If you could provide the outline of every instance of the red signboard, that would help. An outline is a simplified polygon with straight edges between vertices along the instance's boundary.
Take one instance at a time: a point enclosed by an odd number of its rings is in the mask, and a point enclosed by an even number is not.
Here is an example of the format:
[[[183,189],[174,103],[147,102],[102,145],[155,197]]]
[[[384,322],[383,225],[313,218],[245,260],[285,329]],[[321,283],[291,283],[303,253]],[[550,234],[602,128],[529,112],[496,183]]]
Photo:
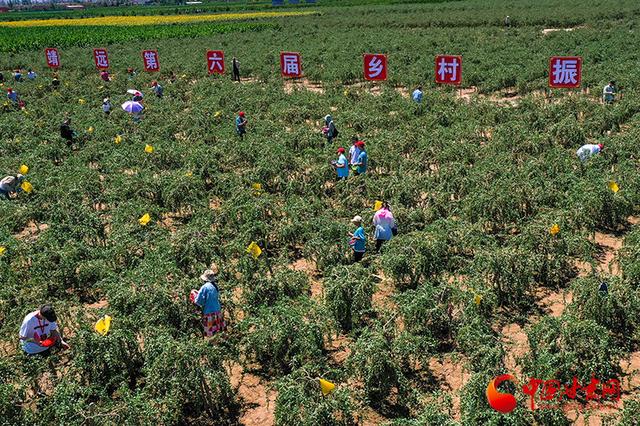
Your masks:
[[[107,51],[106,49],[94,49],[93,51],[95,66],[100,70],[105,70],[109,68],[109,63]]]
[[[144,64],[144,70],[148,72],[155,72],[160,71],[160,67],[158,54],[157,50],[144,50],[142,53]]]
[[[377,81],[383,81],[387,79],[387,59],[386,55],[382,54],[364,54],[363,58],[364,76],[366,80]]]
[[[302,69],[301,58],[300,53],[294,52],[281,52],[280,57],[281,69],[281,73],[283,77],[295,78],[302,76]]]
[[[462,56],[458,55],[438,55],[435,59],[435,79],[436,83],[447,84],[460,85],[462,80]]]
[[[577,88],[581,86],[582,57],[565,57],[555,56],[550,58],[549,73],[549,87],[554,88]]]
[[[220,50],[212,50],[208,51],[206,57],[207,57],[208,71],[209,74],[223,74],[225,69],[224,56],[224,52]]]
[[[45,54],[48,67],[56,69],[60,67],[60,60],[58,52],[56,48],[46,48],[45,50]]]

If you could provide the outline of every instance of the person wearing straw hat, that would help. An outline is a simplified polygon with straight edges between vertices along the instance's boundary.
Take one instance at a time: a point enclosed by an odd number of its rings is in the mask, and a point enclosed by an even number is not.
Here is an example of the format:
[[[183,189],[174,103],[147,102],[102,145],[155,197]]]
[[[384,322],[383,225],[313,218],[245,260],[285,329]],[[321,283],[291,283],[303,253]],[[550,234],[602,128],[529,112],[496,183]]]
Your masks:
[[[20,184],[24,181],[24,176],[21,174],[14,175],[16,176],[10,175],[5,177],[0,180],[0,198],[10,199],[10,194],[16,194],[22,191]]]
[[[216,273],[213,269],[208,269],[199,277],[204,283],[198,291],[192,290],[190,295],[192,302],[202,308],[202,324],[205,338],[212,336],[216,333],[224,330],[226,326],[222,312],[219,297],[219,289],[216,277]]]
[[[347,160],[345,154],[345,150],[343,147],[339,147],[337,151],[339,156],[337,161],[332,161],[332,165],[335,169],[337,173],[337,180],[343,180],[349,177],[349,169]]]
[[[365,253],[366,249],[366,238],[364,229],[362,225],[363,220],[361,216],[357,215],[350,221],[356,226],[356,230],[352,233],[350,231],[348,235],[351,237],[349,244],[353,252],[353,261],[358,262],[362,259]]]
[[[323,134],[324,134],[326,138],[328,143],[332,143],[333,139],[337,137],[338,133],[337,129],[333,120],[332,116],[328,114],[324,118],[325,127],[323,129]]]
[[[52,348],[70,349],[70,347],[63,339],[57,324],[57,316],[52,306],[47,303],[37,310],[28,314],[24,319],[20,328],[19,335],[20,344],[24,352],[30,355],[41,354],[48,354]]]

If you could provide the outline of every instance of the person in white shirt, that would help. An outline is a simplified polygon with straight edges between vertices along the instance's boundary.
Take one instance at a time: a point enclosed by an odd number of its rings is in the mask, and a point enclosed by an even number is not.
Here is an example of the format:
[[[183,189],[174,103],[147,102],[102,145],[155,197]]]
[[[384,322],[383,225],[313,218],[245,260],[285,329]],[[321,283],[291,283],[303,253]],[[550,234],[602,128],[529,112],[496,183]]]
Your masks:
[[[357,161],[361,151],[359,147],[357,146],[356,146],[359,140],[357,136],[353,136],[352,139],[352,145],[349,150],[348,155],[349,166],[354,164],[358,162]]]
[[[11,175],[5,177],[0,180],[0,198],[4,198],[9,199],[11,194],[21,191],[20,185],[24,179],[24,177],[22,174],[18,174],[15,176]]]
[[[593,156],[601,152],[603,148],[603,144],[585,144],[576,151],[576,154],[581,161],[583,162],[587,160]]]
[[[603,92],[603,102],[609,104],[613,103],[615,101],[615,97],[617,93],[617,90],[615,81],[610,81],[609,84],[604,87]]]
[[[103,99],[102,109],[106,116],[110,115],[111,109],[110,99],[108,97]]]
[[[40,309],[30,313],[25,317],[20,328],[19,338],[22,349],[29,355],[39,354],[43,354],[49,351],[53,347],[58,347],[64,349],[69,349],[70,347],[62,338],[58,328],[56,313],[51,305],[43,305]]]

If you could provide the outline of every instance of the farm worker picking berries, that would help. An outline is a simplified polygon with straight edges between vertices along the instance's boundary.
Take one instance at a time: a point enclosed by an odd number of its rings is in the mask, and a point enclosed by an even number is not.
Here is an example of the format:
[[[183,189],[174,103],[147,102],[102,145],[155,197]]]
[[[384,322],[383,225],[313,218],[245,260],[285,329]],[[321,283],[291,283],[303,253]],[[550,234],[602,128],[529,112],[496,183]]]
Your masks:
[[[58,329],[56,313],[51,305],[43,305],[40,309],[30,313],[25,317],[20,328],[19,336],[22,349],[29,355],[38,354],[45,354],[49,353],[52,347],[66,349],[71,348],[63,339]]]
[[[112,106],[111,105],[110,100],[108,97],[103,99],[102,109],[104,114],[107,116],[109,116],[111,111]]]
[[[246,132],[246,126],[248,121],[247,120],[243,111],[240,111],[237,116],[235,121],[236,127],[236,131],[241,140],[242,139],[243,139]]]
[[[5,177],[0,180],[0,198],[10,199],[10,194],[16,194],[22,191],[20,185],[24,179],[24,176],[21,174],[17,174],[16,176],[10,175]]]
[[[325,126],[322,130],[323,133],[327,139],[327,142],[330,143],[332,142],[334,138],[336,138],[338,134],[335,124],[331,115],[326,115],[324,118]]]
[[[59,87],[60,86],[60,82],[58,78],[57,74],[54,74],[51,84],[52,88],[55,90],[57,90]]]
[[[337,175],[338,180],[342,180],[348,178],[349,174],[349,169],[347,160],[345,154],[345,149],[341,147],[337,151],[339,156],[337,161],[332,161],[332,166],[336,169]]]
[[[200,277],[204,283],[198,291],[194,290],[191,291],[191,301],[202,308],[202,324],[205,337],[209,337],[220,331],[223,331],[226,327],[223,315],[221,311],[221,305],[219,299],[219,289],[216,278],[216,272],[208,268]]]
[[[142,102],[143,100],[143,95],[141,92],[137,91],[136,90],[133,94],[132,102]]]
[[[604,87],[603,92],[603,102],[607,104],[611,104],[615,101],[615,97],[617,93],[617,89],[615,81],[610,81],[609,84]]]
[[[412,99],[415,103],[420,104],[422,103],[423,95],[422,86],[418,86],[414,91],[412,94]]]
[[[242,81],[240,79],[239,62],[235,56],[234,56],[232,60],[232,80],[238,82]]]
[[[364,230],[362,226],[362,216],[357,215],[350,221],[356,226],[356,230],[352,233],[347,234],[351,237],[349,244],[353,252],[353,261],[358,262],[362,259],[365,253],[366,249],[366,238]]]
[[[375,251],[378,253],[384,242],[391,240],[393,236],[397,233],[396,223],[393,215],[387,202],[383,202],[381,207],[374,215],[373,220],[373,224],[375,228],[374,235],[376,242]]]
[[[361,152],[357,145],[359,141],[358,137],[353,135],[352,140],[352,145],[349,150],[348,157],[347,156],[350,165],[352,166],[357,160],[360,153]]]
[[[352,167],[355,167],[355,175],[361,175],[366,173],[368,164],[368,155],[365,148],[365,143],[362,141],[357,141],[355,145],[360,151],[357,158],[355,162],[352,163]]]
[[[13,88],[8,88],[7,91],[7,97],[12,103],[16,103],[17,105],[18,100],[18,96],[17,92],[12,89]]]
[[[70,118],[66,118],[63,122],[60,127],[60,133],[61,137],[65,140],[68,146],[71,146],[76,136],[76,132],[71,128],[71,120]]]
[[[22,80],[22,74],[20,70],[18,69],[16,69],[13,75],[16,82],[21,82]]]
[[[157,81],[153,81],[151,87],[155,94],[158,98],[162,98],[163,96],[163,88]]]
[[[591,157],[601,152],[603,148],[603,144],[586,144],[579,148],[576,153],[579,159],[583,162],[587,160]]]
[[[138,74],[137,73],[134,68],[129,67],[128,69],[127,67],[128,78],[131,79],[136,78],[134,77]]]
[[[31,69],[28,69],[27,77],[29,80],[34,81],[37,77],[37,76],[36,72]]]
[[[107,82],[111,81],[111,79],[108,71],[104,70],[100,73],[100,77],[103,81]]]

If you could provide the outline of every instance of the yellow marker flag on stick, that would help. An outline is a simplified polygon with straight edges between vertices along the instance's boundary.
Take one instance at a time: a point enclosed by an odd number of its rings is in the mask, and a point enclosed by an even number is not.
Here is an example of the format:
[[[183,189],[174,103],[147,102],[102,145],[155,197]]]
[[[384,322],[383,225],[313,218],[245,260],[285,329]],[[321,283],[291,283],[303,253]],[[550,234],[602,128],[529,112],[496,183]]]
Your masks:
[[[154,152],[154,147],[148,144],[146,144],[144,150],[145,152],[149,154]]]
[[[0,256],[2,256],[6,251],[6,247],[2,246],[0,246]]]
[[[90,135],[91,134],[94,132],[94,128],[92,126],[88,128],[87,131]]]
[[[21,185],[22,190],[27,193],[31,193],[33,189],[33,187],[31,183],[27,181],[23,181]]]
[[[145,226],[150,222],[151,218],[149,214],[147,213],[145,213],[139,220],[140,225]]]
[[[609,189],[613,192],[616,193],[619,191],[619,187],[617,183],[614,181],[610,181],[608,184]]]
[[[560,228],[558,224],[553,224],[549,230],[549,231],[552,236],[554,236],[560,232]]]
[[[116,135],[114,139],[115,144],[120,144],[122,141],[122,137],[120,135]]]
[[[263,191],[262,184],[258,183],[253,183],[252,186],[252,188],[254,195],[261,195]]]
[[[246,252],[251,254],[252,255],[254,259],[256,259],[262,254],[262,250],[258,245],[257,243],[253,242],[252,241],[248,247],[247,246]]]
[[[383,204],[383,202],[379,200],[376,200],[374,204],[374,211],[377,211],[381,209]]]
[[[29,167],[26,165],[24,164],[20,166],[19,171],[20,174],[25,175],[29,172]]]
[[[105,315],[105,316],[101,318],[97,321],[95,325],[95,329],[100,335],[105,336],[108,332],[110,328],[112,318],[108,315]]]
[[[332,392],[335,388],[335,384],[332,383],[321,378],[319,380],[320,387],[322,392],[325,396]]]
[[[214,115],[215,118],[219,118],[222,114],[222,111],[216,111]]]

